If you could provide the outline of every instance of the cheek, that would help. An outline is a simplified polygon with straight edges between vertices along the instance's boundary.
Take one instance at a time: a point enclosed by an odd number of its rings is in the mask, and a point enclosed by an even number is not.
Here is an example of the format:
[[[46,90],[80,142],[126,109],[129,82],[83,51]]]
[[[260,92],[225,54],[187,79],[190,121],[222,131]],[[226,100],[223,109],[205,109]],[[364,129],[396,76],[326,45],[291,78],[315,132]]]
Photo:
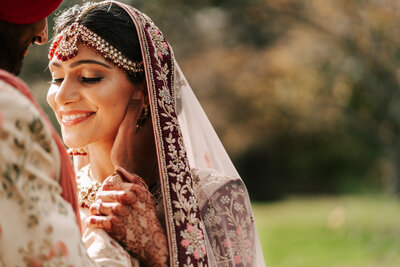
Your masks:
[[[51,85],[48,91],[47,96],[47,101],[50,106],[53,110],[55,113],[56,107],[55,98],[58,87],[55,85]]]
[[[107,103],[107,111],[111,117],[114,117],[114,120],[121,122],[125,114],[127,106],[129,102],[133,90],[132,86],[129,82],[125,81],[121,81],[113,85],[111,90],[106,90],[107,94],[103,96],[104,103]]]
[[[114,98],[109,98],[108,106],[106,110],[105,111],[107,114],[111,123],[114,124],[119,125],[122,121],[124,118],[127,106],[129,99],[125,98],[117,97],[112,97]]]
[[[108,129],[111,133],[116,133],[120,125],[124,118],[128,102],[129,102],[129,97],[124,94],[120,94],[118,89],[111,94],[107,94],[102,96],[97,102],[99,103],[98,107],[101,115],[99,118],[102,122],[102,126]]]

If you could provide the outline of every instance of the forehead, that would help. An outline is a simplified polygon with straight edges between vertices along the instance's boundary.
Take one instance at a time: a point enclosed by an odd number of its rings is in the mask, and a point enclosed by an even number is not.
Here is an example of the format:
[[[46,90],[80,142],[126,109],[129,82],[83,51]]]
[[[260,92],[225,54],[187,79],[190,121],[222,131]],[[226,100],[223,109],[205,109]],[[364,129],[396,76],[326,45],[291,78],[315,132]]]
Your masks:
[[[107,65],[111,68],[114,68],[114,65],[105,60],[105,58],[100,54],[96,52],[92,49],[85,45],[79,43],[78,48],[78,54],[70,59],[63,61],[59,59],[55,56],[53,58],[49,63],[49,66],[62,66],[60,67],[68,66],[76,62],[83,60],[95,60],[103,63]]]

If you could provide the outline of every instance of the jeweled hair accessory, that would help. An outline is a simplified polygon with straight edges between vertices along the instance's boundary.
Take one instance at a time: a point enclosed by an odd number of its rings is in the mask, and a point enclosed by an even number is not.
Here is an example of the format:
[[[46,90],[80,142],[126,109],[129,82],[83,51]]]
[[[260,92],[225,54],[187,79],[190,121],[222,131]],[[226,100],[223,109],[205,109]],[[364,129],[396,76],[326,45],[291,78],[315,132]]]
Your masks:
[[[67,27],[58,34],[54,40],[49,53],[49,60],[52,60],[55,55],[60,60],[65,61],[72,58],[78,54],[78,41],[94,50],[102,55],[103,57],[122,69],[122,70],[130,72],[134,74],[141,73],[144,71],[143,65],[143,61],[137,62],[130,60],[100,36],[87,28],[86,26],[80,24],[80,20],[92,9],[101,5],[110,4],[113,2],[104,2],[100,3],[97,3],[90,6],[84,11],[82,13],[73,24]]]

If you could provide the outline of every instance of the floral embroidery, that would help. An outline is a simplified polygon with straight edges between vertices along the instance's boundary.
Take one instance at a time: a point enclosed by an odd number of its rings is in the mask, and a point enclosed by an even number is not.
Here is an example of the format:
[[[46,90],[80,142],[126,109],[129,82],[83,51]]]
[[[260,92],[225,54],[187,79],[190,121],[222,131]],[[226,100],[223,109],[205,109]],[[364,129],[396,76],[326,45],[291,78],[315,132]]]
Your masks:
[[[169,49],[168,45],[165,40],[158,27],[153,24],[154,25],[150,25],[148,29],[149,33],[152,35],[152,39],[153,43],[156,48],[156,56],[158,56],[162,61],[163,57],[169,55]]]
[[[206,253],[206,248],[205,250],[204,242],[201,242],[204,238],[202,230],[199,229],[197,225],[195,226],[188,224],[186,230],[182,231],[181,235],[183,239],[180,243],[187,249],[186,253],[189,254],[193,254],[196,260],[203,258]]]
[[[147,16],[133,8],[131,8],[133,14],[140,26],[138,32],[142,34],[144,39],[147,53],[145,56],[147,60],[151,82],[151,87],[154,106],[152,106],[153,115],[156,119],[157,131],[157,136],[160,140],[161,150],[161,158],[164,167],[163,170],[164,174],[162,181],[162,186],[166,193],[165,204],[170,212],[166,215],[168,219],[170,232],[169,233],[172,243],[171,252],[173,261],[169,264],[176,266],[181,266],[186,262],[186,266],[207,266],[208,260],[207,260],[204,236],[204,227],[200,219],[199,209],[194,193],[191,176],[181,133],[175,109],[174,86],[174,68],[172,51],[160,30],[154,24]]]
[[[230,198],[229,197],[225,195],[226,196],[222,196],[221,198],[221,202],[224,204],[228,204],[230,202]]]
[[[160,96],[164,99],[162,100],[168,104],[171,104],[172,102],[171,95],[170,95],[168,90],[165,88],[164,88],[161,90],[160,88],[159,92],[159,96]]]
[[[67,247],[64,242],[60,241],[53,244],[49,240],[45,239],[46,240],[42,240],[41,244],[39,245],[37,240],[35,241],[31,241],[28,243],[26,248],[19,248],[18,252],[21,256],[26,264],[26,266],[66,266],[66,262],[68,255],[68,251]]]
[[[46,152],[50,153],[51,152],[51,148],[50,141],[45,137],[47,136],[44,130],[45,129],[43,124],[40,118],[36,116],[28,125],[29,129],[32,135],[31,135],[34,141],[41,145],[41,146]]]
[[[58,212],[65,215],[67,212],[63,203],[57,202],[55,198],[42,200],[50,195],[43,192],[59,194],[61,189],[53,185],[49,185],[41,179],[37,179],[36,167],[38,169],[43,168],[47,170],[50,166],[54,171],[54,164],[51,160],[40,160],[43,155],[43,151],[46,154],[50,153],[52,144],[49,134],[38,116],[32,114],[32,117],[26,119],[14,118],[16,119],[9,118],[7,121],[8,125],[7,130],[2,131],[1,135],[4,140],[5,147],[2,147],[1,155],[2,159],[0,187],[0,197],[2,198],[15,200],[18,204],[22,213],[25,217],[24,222],[27,228],[31,228],[38,225],[40,216],[39,211],[45,213],[49,212],[50,206],[54,204],[58,208]],[[34,147],[33,144],[40,144]]]
[[[230,182],[221,188],[216,192],[210,193],[210,198],[202,209],[202,217],[205,224],[206,233],[219,266],[253,266],[254,240],[254,226],[251,214],[251,208],[249,203],[245,202],[247,198],[247,192],[241,180]],[[224,228],[228,230],[226,236]],[[233,255],[233,263],[230,261]]]

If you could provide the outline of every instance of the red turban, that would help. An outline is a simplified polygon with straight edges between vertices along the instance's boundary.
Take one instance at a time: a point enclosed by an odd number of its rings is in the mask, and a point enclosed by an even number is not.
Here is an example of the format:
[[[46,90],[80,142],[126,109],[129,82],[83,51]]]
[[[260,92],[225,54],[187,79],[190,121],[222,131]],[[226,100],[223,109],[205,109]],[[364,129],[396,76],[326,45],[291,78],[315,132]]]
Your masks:
[[[45,18],[51,14],[61,4],[62,0],[9,0],[7,1],[1,1],[0,6],[0,21],[4,21],[11,22],[17,24],[30,24],[41,20]]]

